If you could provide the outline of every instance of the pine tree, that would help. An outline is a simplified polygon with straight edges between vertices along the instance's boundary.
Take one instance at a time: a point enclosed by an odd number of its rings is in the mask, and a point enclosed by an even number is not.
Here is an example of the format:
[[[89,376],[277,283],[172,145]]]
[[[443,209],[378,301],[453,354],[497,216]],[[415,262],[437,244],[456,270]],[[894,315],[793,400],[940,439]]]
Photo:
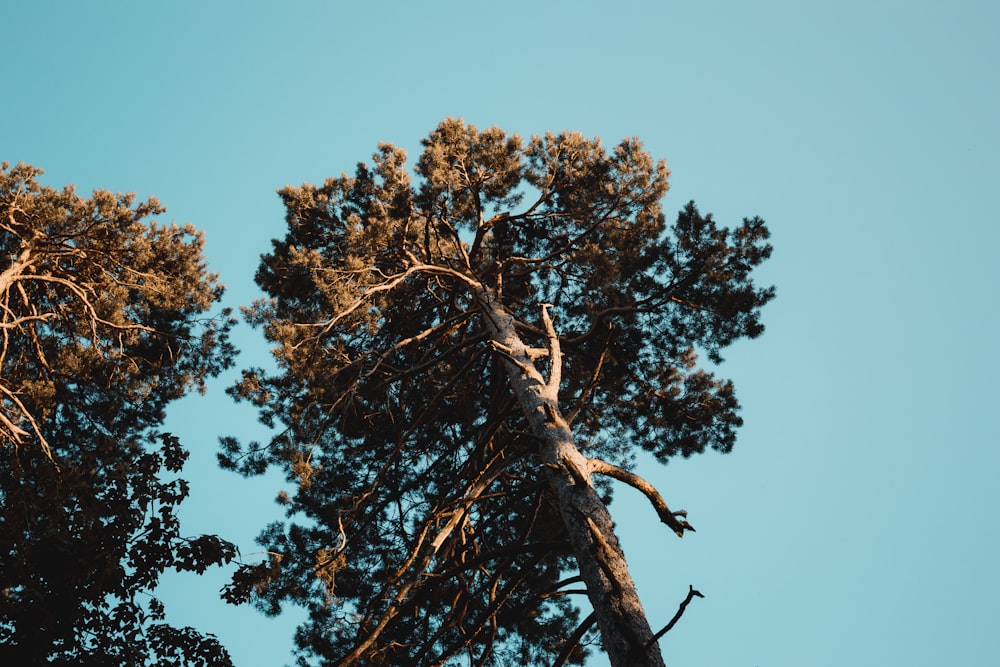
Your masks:
[[[665,525],[680,536],[692,529],[683,512],[673,512],[655,489],[630,469],[634,452],[642,448],[661,460],[714,449],[729,452],[741,421],[732,385],[697,365],[697,351],[718,363],[727,344],[762,333],[759,308],[773,297],[773,289],[755,287],[750,272],[771,254],[765,223],[755,217],[728,231],[688,204],[669,229],[661,210],[669,171],[629,138],[611,149],[573,132],[522,139],[494,128],[483,131],[449,118],[428,136],[411,183],[403,151],[387,143],[352,175],[280,190],[287,212],[288,234],[262,260],[256,280],[268,296],[245,311],[273,344],[277,370],[247,369],[232,393],[255,404],[275,435],[264,445],[224,439],[223,465],[251,474],[279,465],[296,487],[279,499],[288,505],[289,522],[270,525],[261,537],[272,560],[240,570],[226,594],[234,602],[254,597],[264,611],[277,614],[284,600],[307,606],[311,615],[296,635],[301,663],[386,665],[509,664],[545,665],[583,662],[593,622],[613,665],[662,665],[659,647],[639,601],[608,511],[612,479],[636,488],[648,497]],[[583,583],[592,613],[582,623],[571,597]]]
[[[230,664],[227,652],[213,637],[165,623],[163,606],[150,596],[165,569],[198,571],[235,557],[235,547],[215,536],[183,537],[175,511],[189,491],[185,480],[166,478],[181,469],[187,454],[175,437],[160,431],[166,405],[230,365],[234,351],[227,340],[233,317],[208,313],[222,295],[222,287],[204,265],[201,236],[190,226],[162,225],[145,220],[165,211],[154,199],[137,203],[133,196],[96,191],[86,200],[69,187],[58,190],[38,184],[39,168],[4,163],[0,171],[0,550],[0,665],[105,665]]]

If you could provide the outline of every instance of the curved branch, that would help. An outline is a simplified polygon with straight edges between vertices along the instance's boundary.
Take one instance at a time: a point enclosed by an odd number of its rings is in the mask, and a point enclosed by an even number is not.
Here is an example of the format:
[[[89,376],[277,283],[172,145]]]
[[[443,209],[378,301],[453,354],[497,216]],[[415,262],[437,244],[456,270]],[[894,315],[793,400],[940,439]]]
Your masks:
[[[650,501],[662,522],[672,529],[679,537],[683,537],[685,530],[695,532],[694,528],[685,520],[678,519],[677,516],[686,517],[686,511],[680,510],[675,512],[670,510],[663,498],[653,485],[638,475],[625,469],[596,458],[587,458],[588,466],[591,473],[603,474],[623,482],[642,492]]]
[[[374,375],[381,365],[395,352],[413,343],[421,341],[441,331],[450,327],[455,328],[464,320],[469,318],[470,314],[466,311],[462,311],[438,324],[410,337],[401,340],[380,355],[373,368],[364,374],[366,378]]]
[[[638,305],[633,305],[629,306],[621,306],[609,307],[602,310],[595,314],[590,329],[586,332],[571,338],[564,338],[563,342],[570,345],[578,345],[588,340],[598,332],[601,324],[608,319],[616,315],[637,312],[641,310]]]
[[[546,554],[542,552],[526,563],[522,571],[502,587],[483,613],[481,617],[468,634],[443,651],[434,664],[444,664],[447,659],[462,649],[471,645],[486,628],[490,620],[495,617],[501,607],[506,604],[527,577],[529,572],[542,561]]]
[[[689,585],[689,591],[685,598],[680,604],[678,610],[665,627],[655,634],[651,640],[645,645],[644,650],[647,650],[661,638],[665,634],[672,629],[682,616],[687,606],[694,597],[704,598],[705,596],[700,592],[694,589],[693,586]]]
[[[473,288],[482,287],[477,280],[449,267],[437,266],[421,262],[411,252],[403,250],[411,265],[401,272],[390,276],[382,282],[366,289],[351,305],[344,309],[328,320],[321,322],[298,324],[304,327],[321,327],[320,335],[325,335],[334,328],[338,322],[366,304],[369,299],[379,293],[390,291],[414,274],[447,275],[460,281]]]

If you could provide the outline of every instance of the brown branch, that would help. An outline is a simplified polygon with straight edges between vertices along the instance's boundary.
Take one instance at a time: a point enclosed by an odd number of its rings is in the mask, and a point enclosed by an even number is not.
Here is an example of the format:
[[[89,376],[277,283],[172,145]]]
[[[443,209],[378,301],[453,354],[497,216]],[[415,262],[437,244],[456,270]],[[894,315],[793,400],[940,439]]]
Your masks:
[[[463,311],[443,321],[438,324],[410,337],[403,339],[381,354],[372,369],[364,374],[366,378],[372,376],[379,368],[385,360],[395,352],[413,343],[421,341],[443,330],[448,329],[454,330],[464,322],[461,321],[467,319],[471,315],[467,312]]]
[[[673,530],[679,537],[683,537],[685,529],[694,533],[694,528],[685,520],[679,520],[678,516],[686,517],[686,512],[682,510],[674,512],[670,510],[663,498],[653,485],[635,473],[596,458],[588,458],[588,465],[590,472],[605,475],[626,483],[646,495],[656,511],[661,521]]]
[[[549,552],[568,548],[568,543],[564,541],[545,541],[532,543],[521,543],[510,546],[498,548],[471,558],[454,567],[442,573],[428,573],[427,578],[432,579],[438,579],[447,580],[459,573],[471,570],[491,561],[503,558],[508,558],[519,555],[536,554],[540,552]],[[511,563],[508,562],[505,567]]]
[[[573,651],[579,644],[586,632],[595,624],[597,619],[596,612],[592,612],[576,629],[567,639],[564,647],[553,663],[551,667],[562,667],[569,658]]]
[[[6,306],[2,306],[3,310],[15,318],[7,321],[0,322],[0,328],[7,329],[13,329],[29,322],[46,321],[54,317],[57,317],[56,313],[48,312],[40,314],[28,315],[19,317],[15,315]]]
[[[377,294],[382,292],[391,290],[411,275],[418,272],[418,267],[410,267],[404,271],[379,284],[369,288],[348,307],[338,313],[334,317],[322,322],[302,324],[299,326],[312,327],[323,327],[321,335],[329,332],[338,322],[364,305],[368,299]]]
[[[684,599],[680,604],[678,609],[673,618],[669,621],[665,627],[655,634],[645,646],[643,650],[647,650],[652,646],[665,634],[672,629],[682,616],[687,606],[694,597],[704,598],[705,596],[700,592],[694,589],[693,586],[689,585],[689,591]]]
[[[55,463],[50,446],[43,434],[39,425],[31,413],[10,389],[4,386],[0,382],[0,391],[8,397],[19,409],[23,418],[27,420],[39,441],[40,446],[43,452],[49,460]],[[6,427],[15,443],[19,444],[23,442],[22,437],[30,434],[12,422],[7,416],[0,412],[0,422]]]
[[[366,304],[370,298],[382,292],[390,291],[414,274],[446,275],[456,279],[474,288],[480,286],[479,282],[475,279],[449,267],[438,266],[421,262],[410,251],[403,250],[411,265],[401,272],[388,277],[382,282],[366,289],[351,305],[344,309],[328,320],[321,322],[298,324],[303,327],[323,327],[318,336],[328,334],[336,325],[340,321]]]
[[[484,611],[483,615],[472,630],[462,639],[452,646],[447,648],[437,657],[437,661],[432,664],[444,664],[446,660],[465,647],[469,647],[486,628],[489,624],[491,619],[496,616],[500,608],[507,603],[517,589],[527,578],[529,573],[543,560],[547,553],[543,551],[527,562],[521,572],[514,578],[510,580],[500,589],[498,594]]]
[[[553,306],[550,304],[541,304],[541,317],[543,325],[547,335],[549,363],[549,377],[546,386],[551,396],[557,397],[561,379],[562,356],[558,336],[555,331],[552,319],[549,314],[548,309]]]
[[[622,306],[610,307],[602,310],[595,315],[590,329],[586,332],[572,338],[564,338],[563,342],[570,345],[577,345],[590,339],[599,330],[599,326],[605,320],[615,315],[636,312],[640,310],[638,305]]]
[[[603,215],[599,215],[587,228],[573,238],[567,238],[566,243],[545,255],[537,258],[513,257],[508,258],[503,262],[504,266],[509,263],[534,264],[545,263],[567,252],[588,236],[611,218],[612,214],[616,212],[618,200]],[[577,211],[572,211],[542,215],[538,217],[578,217],[581,212]],[[519,271],[512,272],[511,276],[518,277],[523,276],[536,270],[533,266]],[[514,219],[521,216],[510,216]]]
[[[568,424],[572,424],[584,407],[590,394],[597,385],[605,361],[607,357],[612,335],[613,325],[609,324],[607,334],[599,357],[592,371],[590,379],[587,384],[583,389],[575,405],[566,416],[566,420]]]

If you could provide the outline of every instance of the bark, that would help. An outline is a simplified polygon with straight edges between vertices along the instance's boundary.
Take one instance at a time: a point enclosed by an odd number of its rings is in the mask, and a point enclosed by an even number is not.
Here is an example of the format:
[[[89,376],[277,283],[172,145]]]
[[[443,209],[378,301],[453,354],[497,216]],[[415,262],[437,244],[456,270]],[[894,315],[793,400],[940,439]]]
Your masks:
[[[591,481],[589,460],[577,449],[572,431],[560,412],[558,399],[561,359],[558,340],[545,306],[541,313],[549,341],[549,379],[544,378],[533,360],[540,356],[539,350],[528,347],[516,332],[513,319],[490,288],[480,287],[475,290],[493,347],[504,357],[512,388],[533,432],[540,440],[539,453],[562,517],[595,613],[605,649],[613,667],[663,667],[664,663],[639,599],[622,550],[617,539],[610,514]]]

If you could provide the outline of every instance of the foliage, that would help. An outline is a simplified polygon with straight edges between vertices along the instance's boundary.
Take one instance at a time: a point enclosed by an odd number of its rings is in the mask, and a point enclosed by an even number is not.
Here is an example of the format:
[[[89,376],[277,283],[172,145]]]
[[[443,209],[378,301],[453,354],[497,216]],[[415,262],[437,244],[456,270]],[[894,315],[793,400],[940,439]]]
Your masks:
[[[89,200],[77,196],[71,186],[58,191],[36,182],[41,170],[22,164],[11,168],[5,163],[0,171],[0,445],[0,662],[7,664],[176,664],[170,656],[186,656],[186,664],[229,664],[228,654],[213,637],[165,625],[163,607],[149,595],[166,568],[196,572],[234,558],[234,547],[216,536],[182,537],[175,508],[189,493],[185,480],[165,478],[180,471],[187,454],[173,436],[158,432],[166,405],[230,365],[234,351],[228,340],[232,317],[207,313],[221,297],[222,287],[204,265],[201,236],[190,226],[162,225],[144,220],[165,211],[154,199],[135,204],[134,196],[95,191]]]
[[[741,421],[732,385],[696,365],[698,349],[719,363],[721,350],[738,338],[760,335],[759,309],[774,293],[754,286],[749,273],[770,254],[766,227],[755,217],[728,231],[688,204],[668,230],[660,205],[670,173],[629,138],[607,152],[600,141],[569,132],[522,139],[495,128],[482,131],[449,118],[427,138],[411,184],[402,150],[386,144],[353,174],[279,191],[287,210],[288,234],[262,260],[256,280],[269,296],[245,311],[273,344],[278,372],[248,369],[232,393],[255,404],[276,434],[266,446],[223,439],[222,464],[251,475],[278,465],[297,486],[288,503],[289,523],[271,525],[260,538],[273,560],[241,570],[226,594],[233,602],[252,598],[268,613],[278,613],[284,600],[307,606],[311,615],[296,636],[301,664],[549,664],[584,660],[584,629],[571,598],[582,578],[595,605],[601,573],[584,567],[588,549],[574,531],[563,472],[591,492],[590,473],[606,474],[642,489],[659,507],[663,521],[679,534],[690,528],[627,468],[637,446],[663,460],[712,448],[729,452]],[[572,429],[564,451],[583,451],[582,466],[543,454],[560,424]],[[610,524],[597,517],[599,545],[620,556]],[[607,503],[611,487],[603,479],[598,486]],[[631,587],[626,573],[609,584]]]

